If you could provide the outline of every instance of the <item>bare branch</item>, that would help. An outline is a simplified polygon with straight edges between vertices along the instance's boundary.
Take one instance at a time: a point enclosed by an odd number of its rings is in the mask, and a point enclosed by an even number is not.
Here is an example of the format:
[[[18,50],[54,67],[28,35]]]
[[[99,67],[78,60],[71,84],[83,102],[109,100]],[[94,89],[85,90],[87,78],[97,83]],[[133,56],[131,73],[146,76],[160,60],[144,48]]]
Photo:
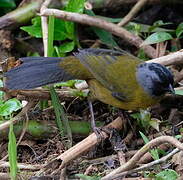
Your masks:
[[[118,36],[125,40],[129,43],[137,47],[138,48],[143,48],[145,52],[148,56],[153,58],[156,55],[155,50],[152,46],[149,45],[141,47],[141,45],[143,42],[143,40],[138,36],[129,32],[125,29],[115,24],[111,23],[99,18],[86,15],[87,14],[83,14],[68,12],[56,9],[46,9],[39,15],[44,16],[49,16],[51,15],[64,20],[69,21],[85,24],[92,26],[98,27],[110,32],[113,34]]]
[[[139,0],[131,10],[121,21],[121,22],[118,23],[118,26],[124,26],[129,23],[131,19],[132,20],[134,16],[138,13],[138,10],[139,12],[141,8],[146,4],[148,0]]]
[[[157,63],[167,66],[172,65],[183,64],[183,50],[180,50],[180,51],[173,53],[172,53],[168,55],[157,58],[147,61],[146,62],[150,63],[154,62],[152,63]]]
[[[44,56],[47,57],[48,55],[48,21],[47,17],[41,16],[41,22],[42,32],[43,38],[44,52]],[[46,0],[42,5],[40,11],[41,14],[46,8],[47,10],[48,5],[50,4],[52,0]]]
[[[9,127],[11,123],[12,124],[13,123],[14,124],[21,120],[22,116],[26,114],[24,113],[27,113],[28,110],[35,105],[35,102],[33,101],[32,101],[28,102],[28,103],[22,110],[19,114],[16,115],[18,116],[16,116],[12,119],[5,122],[1,124],[0,125],[0,131],[1,131]]]
[[[159,145],[163,143],[169,143],[173,145],[181,150],[183,150],[183,144],[173,137],[169,136],[161,136],[152,140],[148,143],[143,146],[129,161],[122,166],[121,166],[110,173],[101,179],[102,180],[108,180],[115,175],[120,173],[131,169],[135,167],[139,160],[149,149]]]
[[[144,170],[145,170],[154,166],[158,164],[164,163],[165,162],[169,159],[174,155],[180,151],[177,147],[176,149],[175,149],[171,152],[165,156],[157,160],[151,162],[147,164],[145,164],[139,167],[129,171],[126,171],[124,172],[113,176],[113,179],[122,177],[126,175],[130,175],[130,174]],[[108,180],[110,179],[105,179]]]

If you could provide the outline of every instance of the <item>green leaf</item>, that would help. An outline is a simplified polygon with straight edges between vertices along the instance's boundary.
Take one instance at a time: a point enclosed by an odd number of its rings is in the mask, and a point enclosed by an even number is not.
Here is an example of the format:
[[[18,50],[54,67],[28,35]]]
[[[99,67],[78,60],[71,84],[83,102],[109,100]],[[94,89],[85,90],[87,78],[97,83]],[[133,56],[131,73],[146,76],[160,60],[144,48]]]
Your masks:
[[[125,27],[128,31],[135,33],[137,33],[137,29],[138,31],[140,30],[139,34],[140,33],[145,32],[145,33],[149,33],[149,28],[151,28],[151,26],[149,25],[138,23],[133,22],[129,22]],[[105,20],[109,22],[116,23],[120,22],[123,19],[121,18],[112,18],[101,16],[95,16],[97,17]],[[153,32],[161,32],[159,31],[163,32],[161,31],[166,32],[172,32],[175,30],[165,28],[157,27],[155,28],[154,28],[150,31]],[[165,23],[162,25],[168,24],[172,24],[170,23]]]
[[[93,177],[82,174],[76,174],[76,177],[78,177],[82,179],[83,180],[100,180],[101,178],[102,177],[93,176]]]
[[[0,87],[3,87],[3,82],[0,78]]]
[[[113,40],[113,35],[110,33],[106,31],[96,27],[92,27],[93,30],[103,43],[105,44],[111,48],[118,47],[118,46],[114,39]]]
[[[138,120],[139,118],[140,120],[140,113],[138,112],[139,113],[134,113],[130,115],[131,117]]]
[[[140,132],[139,132],[145,143],[146,145],[149,141],[149,140],[145,135],[144,133]]]
[[[152,32],[157,28],[161,26],[166,25],[173,24],[171,23],[165,23],[161,20],[159,20],[155,22],[154,21],[153,25],[149,27],[148,32]]]
[[[61,110],[63,107],[62,108],[60,103],[59,101],[57,93],[55,91],[54,87],[51,86],[50,88],[50,92],[51,96],[52,104],[53,105],[56,117],[56,123],[59,129],[61,136],[64,136],[63,124],[61,118]],[[60,110],[60,106],[61,108]]]
[[[15,98],[11,99],[10,99],[0,106],[0,116],[5,116],[9,115],[13,112],[18,110],[22,108],[22,103],[21,105],[20,101]]]
[[[54,48],[53,50],[54,33],[54,23],[55,17],[53,16],[49,16],[48,31],[48,47],[47,52],[48,52],[47,56],[50,57],[52,57],[53,53]]]
[[[151,119],[151,113],[147,110],[142,110],[141,108],[140,113],[137,113],[131,114],[131,118],[132,117],[135,119],[137,119],[137,121],[140,127],[143,127],[146,131],[148,130],[150,126],[156,129],[158,129],[158,125],[152,117]]]
[[[91,27],[91,28],[100,39],[102,42],[111,48],[118,47],[118,45],[115,41],[112,34],[109,32],[99,28],[95,27]],[[89,10],[85,10],[86,14],[87,14],[91,16],[96,16],[93,11]]]
[[[155,160],[159,159],[159,156],[158,149],[152,149],[149,151],[153,159]],[[139,132],[145,143],[146,145],[149,141],[149,139],[141,132]]]
[[[138,53],[137,57],[140,59],[144,60],[148,60],[149,59],[146,54],[142,48],[141,47],[138,51]]]
[[[84,98],[88,97],[89,91],[79,90],[72,90],[71,92],[72,96],[77,97]]]
[[[158,21],[154,23],[153,28],[151,28],[152,26],[144,24],[132,22],[130,22],[126,25],[125,26],[124,28],[133,33],[138,34],[142,33],[143,31],[143,33],[156,32],[174,32],[174,30],[173,29],[161,28],[160,26],[169,24],[173,24],[171,23],[163,23],[162,21]],[[96,17],[103,19],[106,21],[114,23],[116,23],[120,22],[123,18],[112,18],[101,16],[97,16],[96,14]],[[87,14],[88,14],[88,10],[85,10]]]
[[[176,135],[175,138],[177,139],[181,139],[183,136],[181,135]]]
[[[64,134],[65,131],[67,134],[67,136],[69,140],[68,143],[68,147],[71,147],[72,143],[72,134],[71,130],[67,116],[64,111],[63,107],[60,103],[60,101],[58,95],[55,90],[53,86],[50,87],[50,92],[51,96],[52,104],[53,105],[56,117],[56,120],[55,118],[58,127],[60,131],[62,138]]]
[[[39,57],[40,56],[38,52],[27,52],[27,56]]]
[[[169,25],[173,23],[169,22],[163,22],[162,20],[158,20],[159,21],[155,21],[153,24],[153,26],[159,27],[165,25]]]
[[[31,20],[32,24],[31,26],[23,26],[19,28],[23,30],[25,31],[30,35],[37,38],[41,38],[42,36],[41,22],[41,18],[38,16],[36,17]]]
[[[73,41],[69,42],[66,42],[59,46],[58,49],[60,53],[66,53],[70,52],[74,49],[75,45],[75,42]]]
[[[183,23],[180,23],[177,28],[176,31],[176,35],[179,39],[180,37],[183,33]]]
[[[134,33],[138,34],[143,33],[149,33],[149,29],[151,26],[143,24],[131,22],[129,23],[125,26],[125,30],[126,29],[131,32]],[[174,30],[162,28],[157,27],[155,28],[150,32],[173,32]]]
[[[167,40],[173,39],[173,37],[171,36],[172,35],[166,32],[157,32],[152,34],[141,44],[141,46],[153,44],[163,42]]]
[[[149,127],[149,123],[151,119],[151,113],[147,110],[140,110],[140,119],[142,124],[144,128],[148,128]]]
[[[0,91],[0,101],[4,100],[3,99],[4,93],[3,91]],[[0,87],[3,87],[3,82],[0,78]]]
[[[176,171],[175,171],[171,169],[167,169],[157,174],[155,180],[176,180],[178,177],[179,176]]]
[[[16,6],[15,1],[13,0],[0,0],[0,7],[7,8],[15,8]]]
[[[62,19],[55,18],[54,27],[54,40],[64,40],[68,38],[70,39],[69,34],[66,32],[65,21],[61,20]]]
[[[65,10],[69,12],[83,13],[85,0],[69,0],[69,2],[66,7]],[[74,40],[75,30],[74,23],[72,22],[65,22],[66,32],[69,34],[70,38],[70,39]]]
[[[160,123],[161,121],[160,120],[155,118],[151,118],[150,123],[149,121],[150,126],[157,130],[158,132],[159,130]]]
[[[13,124],[10,124],[9,135],[8,134],[9,139],[8,146],[8,154],[10,166],[10,175],[12,180],[16,180],[17,170],[18,172],[17,161],[17,152],[16,139],[15,135],[13,131]]]
[[[140,35],[141,33],[142,32],[143,32],[142,28],[143,26],[139,24],[135,23],[130,23],[126,25],[125,28],[129,31],[136,35]]]
[[[75,26],[73,22],[65,22],[66,32],[67,30],[68,37],[70,40],[74,40],[75,37],[74,36],[75,32],[74,34],[75,30]]]
[[[175,94],[179,95],[183,95],[183,90],[175,90]]]
[[[150,153],[152,157],[154,160],[158,160],[159,158],[159,156],[158,149],[153,149],[149,151],[151,152]]]
[[[54,87],[69,87],[74,88],[75,84],[75,83],[83,81],[84,80],[69,80],[65,82],[62,82],[54,84]]]
[[[71,12],[83,13],[85,0],[69,0],[69,2],[66,7],[65,10]]]
[[[30,35],[37,38],[42,38],[41,20],[41,19],[38,15],[37,17],[33,18],[31,22],[32,22],[32,25],[30,26],[23,26],[19,28],[25,31]],[[68,37],[69,39],[69,36],[66,31],[65,24],[65,22],[64,21],[57,18],[55,18],[54,25],[55,29],[54,27],[54,40],[64,40]]]

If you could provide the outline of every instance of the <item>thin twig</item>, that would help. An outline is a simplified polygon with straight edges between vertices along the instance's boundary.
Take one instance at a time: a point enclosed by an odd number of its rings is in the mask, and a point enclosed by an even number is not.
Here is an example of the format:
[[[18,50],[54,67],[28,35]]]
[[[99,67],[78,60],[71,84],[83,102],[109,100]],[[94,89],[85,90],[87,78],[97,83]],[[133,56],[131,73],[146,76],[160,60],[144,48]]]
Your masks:
[[[183,50],[180,50],[180,51],[173,53],[172,53],[168,55],[157,58],[151,60],[145,61],[149,63],[150,63],[154,62],[152,63],[157,63],[167,66],[172,65],[183,64]]]
[[[17,97],[15,96],[20,97],[21,100],[27,99],[27,97],[30,97],[32,99],[39,99],[37,100],[46,99],[51,99],[50,94],[51,93],[47,90],[43,89],[39,89],[23,90],[10,90],[6,88],[0,87],[0,91],[1,91],[5,92],[11,96],[15,97]],[[57,90],[58,96],[64,100],[70,100],[74,98],[75,97],[74,94],[77,94],[79,91],[76,89],[66,88],[68,89],[63,89]]]
[[[25,134],[28,126],[29,120],[29,118],[27,113],[25,113],[26,118],[25,123],[23,126],[23,128],[20,136],[17,143],[17,147],[19,145]]]
[[[22,109],[23,110],[12,119],[1,124],[0,125],[0,131],[1,131],[9,127],[11,123],[12,124],[13,123],[14,124],[21,120],[22,118],[22,116],[24,116],[30,108],[34,106],[35,105],[35,101],[29,101],[26,106]]]
[[[44,56],[47,57],[48,51],[48,28],[47,24],[48,18],[46,17],[41,16],[41,23],[43,38],[43,42],[44,52]]]
[[[41,16],[41,22],[42,30],[43,40],[44,52],[44,56],[47,57],[48,55],[48,18],[44,16]],[[41,13],[48,7],[52,0],[46,0],[42,5],[40,9],[40,13]]]
[[[141,157],[151,148],[152,148],[166,142],[171,144],[180,149],[183,150],[183,144],[173,137],[169,136],[163,136],[156,138],[152,140],[141,148],[142,149],[138,150],[136,154],[126,163],[122,166],[121,166],[110,173],[101,179],[101,180],[105,180],[114,176],[115,175],[120,173],[131,169],[136,166],[136,165]]]
[[[30,170],[38,170],[42,168],[42,165],[33,165],[29,164],[19,163],[17,164],[19,169]],[[9,162],[4,161],[0,161],[0,168],[9,168],[10,166]]]
[[[148,0],[139,0],[131,10],[118,24],[118,26],[124,26],[129,23],[131,19],[132,20],[136,14],[140,11],[142,7],[146,4]]]
[[[44,9],[46,10],[42,11],[40,15],[43,16],[49,16],[51,15],[64,20],[69,21],[85,24],[92,26],[98,27],[110,32],[122,38],[128,42],[129,43],[137,47],[138,48],[143,48],[146,54],[150,57],[155,57],[155,49],[151,46],[149,45],[141,47],[141,45],[143,42],[143,41],[140,37],[136,35],[131,33],[125,29],[115,24],[111,23],[99,18],[86,15],[87,14],[83,14],[68,12],[56,9]]]
[[[114,179],[122,177],[126,175],[130,175],[130,174],[144,170],[145,170],[154,166],[158,164],[164,163],[165,162],[169,159],[174,155],[180,151],[177,147],[176,149],[175,149],[171,152],[165,156],[157,160],[151,162],[147,164],[143,165],[142,166],[129,171],[126,171],[122,173],[115,175],[112,177]],[[105,179],[105,180],[109,180],[112,178],[107,178],[109,179]]]

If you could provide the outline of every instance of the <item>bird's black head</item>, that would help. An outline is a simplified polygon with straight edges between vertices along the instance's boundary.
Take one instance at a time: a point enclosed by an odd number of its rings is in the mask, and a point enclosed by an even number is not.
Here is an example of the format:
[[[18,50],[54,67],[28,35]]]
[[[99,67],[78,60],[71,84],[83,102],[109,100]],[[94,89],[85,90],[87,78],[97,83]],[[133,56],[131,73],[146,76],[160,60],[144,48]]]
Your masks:
[[[174,93],[173,84],[174,82],[172,73],[164,66],[156,63],[142,63],[144,64],[140,64],[137,69],[137,73],[136,76],[138,81],[141,86],[149,95],[154,96],[160,96],[165,94],[166,93]]]

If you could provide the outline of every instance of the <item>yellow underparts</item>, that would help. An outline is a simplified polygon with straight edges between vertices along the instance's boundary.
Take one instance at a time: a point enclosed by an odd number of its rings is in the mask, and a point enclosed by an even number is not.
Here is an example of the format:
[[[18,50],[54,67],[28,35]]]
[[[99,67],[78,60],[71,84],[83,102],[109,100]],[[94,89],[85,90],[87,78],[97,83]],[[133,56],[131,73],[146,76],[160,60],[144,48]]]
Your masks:
[[[133,110],[144,109],[150,106],[157,104],[160,100],[162,98],[157,98],[153,97],[153,98],[146,93],[145,93],[141,87],[134,88],[135,90],[133,93],[133,98],[129,101],[121,101],[115,98],[111,95],[112,92],[102,86],[99,82],[94,79],[90,79],[92,80],[88,80],[89,88],[90,86],[91,96],[92,98],[97,99],[103,102],[104,103],[126,110]]]

